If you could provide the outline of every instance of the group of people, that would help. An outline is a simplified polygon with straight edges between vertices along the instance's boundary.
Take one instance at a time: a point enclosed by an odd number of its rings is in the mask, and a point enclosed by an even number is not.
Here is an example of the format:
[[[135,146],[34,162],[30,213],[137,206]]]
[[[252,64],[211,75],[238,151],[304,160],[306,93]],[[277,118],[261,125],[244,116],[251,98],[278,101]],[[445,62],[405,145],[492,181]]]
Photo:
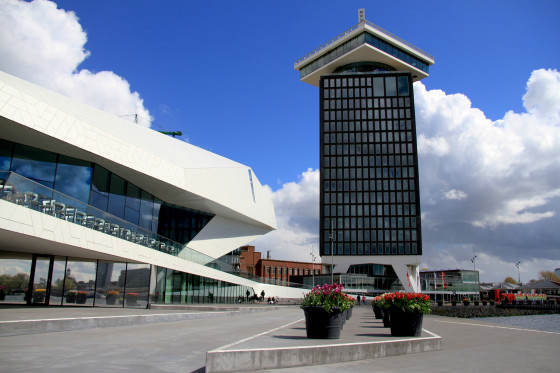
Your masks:
[[[356,303],[359,307],[361,305],[365,306],[366,304],[366,297],[364,296],[362,297],[359,295],[358,294]]]
[[[252,300],[253,301],[257,301],[264,302],[265,300],[265,291],[263,290],[261,291],[260,296],[260,297],[255,293],[251,295],[250,289],[249,291],[247,288],[246,293],[246,301],[248,302]],[[267,303],[272,304],[276,304],[278,300],[274,297],[268,297],[266,301]],[[242,303],[243,301],[242,296],[239,296],[238,303]]]

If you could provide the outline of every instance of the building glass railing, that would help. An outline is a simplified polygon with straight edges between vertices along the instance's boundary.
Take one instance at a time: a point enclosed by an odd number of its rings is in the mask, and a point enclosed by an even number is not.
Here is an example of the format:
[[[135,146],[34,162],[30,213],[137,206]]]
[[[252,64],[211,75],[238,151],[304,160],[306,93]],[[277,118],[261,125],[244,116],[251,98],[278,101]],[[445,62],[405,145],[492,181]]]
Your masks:
[[[426,63],[397,47],[392,45],[369,33],[363,32],[342,44],[320,56],[299,69],[300,74],[300,78],[305,78],[304,77],[364,44],[368,44],[426,73],[429,74],[429,65]]]
[[[0,199],[73,223],[121,239],[150,248],[157,251],[174,256],[252,281],[269,284],[293,287],[306,288],[300,284],[267,279],[245,272],[240,271],[230,263],[214,258],[127,221],[95,207],[56,191],[32,180],[10,171],[0,171]]]
[[[328,47],[338,40],[358,29],[361,24],[360,23],[353,26],[344,32],[338,35],[325,43],[311,52],[302,57],[295,61],[294,65],[297,65],[310,58],[319,52]],[[435,59],[432,55],[415,46],[399,37],[380,27],[366,20],[365,24],[375,29],[381,33],[395,40],[396,40],[412,49],[418,53],[431,60]]]
[[[426,57],[431,60],[435,60],[434,59],[433,55],[430,54],[417,47],[401,38],[382,28],[366,20],[365,23],[369,26],[386,35],[396,40],[414,50],[425,57]]]
[[[1,199],[77,224],[90,229],[132,242],[170,255],[177,256],[181,253],[191,258],[197,262],[205,261],[207,263],[214,259],[190,249],[186,249],[183,245],[125,220],[47,187],[39,183],[13,172],[0,171],[0,189]],[[185,249],[193,253],[182,253]]]

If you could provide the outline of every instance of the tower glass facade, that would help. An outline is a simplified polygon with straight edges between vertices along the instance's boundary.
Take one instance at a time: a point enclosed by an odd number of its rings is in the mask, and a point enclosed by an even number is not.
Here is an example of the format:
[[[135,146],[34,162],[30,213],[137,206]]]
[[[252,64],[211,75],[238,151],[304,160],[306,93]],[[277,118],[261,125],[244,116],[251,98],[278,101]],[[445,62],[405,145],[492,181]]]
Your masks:
[[[321,176],[320,195],[320,225],[321,255],[356,255],[360,256],[391,255],[422,255],[418,165],[413,90],[411,73],[379,70],[375,72],[330,74],[322,76],[320,83],[320,172]]]

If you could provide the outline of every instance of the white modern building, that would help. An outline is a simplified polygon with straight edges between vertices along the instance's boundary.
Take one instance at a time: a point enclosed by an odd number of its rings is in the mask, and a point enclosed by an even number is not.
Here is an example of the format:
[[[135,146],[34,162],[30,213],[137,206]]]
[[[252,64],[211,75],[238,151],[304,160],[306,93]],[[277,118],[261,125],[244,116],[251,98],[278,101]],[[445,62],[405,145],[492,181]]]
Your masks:
[[[219,258],[276,228],[273,206],[251,168],[171,137],[75,101],[0,71],[0,302],[55,305],[76,304],[102,306],[145,306],[149,303],[188,303],[233,302],[250,292],[259,294],[263,290],[271,296],[300,298],[303,290],[260,283],[239,272]]]

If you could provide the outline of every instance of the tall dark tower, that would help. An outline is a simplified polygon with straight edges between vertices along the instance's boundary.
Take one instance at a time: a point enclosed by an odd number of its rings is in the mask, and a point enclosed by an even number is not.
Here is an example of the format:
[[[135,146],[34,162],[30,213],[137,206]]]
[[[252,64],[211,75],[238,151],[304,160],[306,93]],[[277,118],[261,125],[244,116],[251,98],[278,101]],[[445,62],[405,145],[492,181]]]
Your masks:
[[[364,19],[364,11],[360,9],[358,24],[295,62],[295,69],[299,71],[301,80],[320,88],[320,252],[324,263],[333,262],[335,273],[350,272],[398,277],[405,290],[418,291],[418,272],[422,251],[418,165],[415,115],[412,83],[428,76],[429,66],[435,62],[432,56]]]

